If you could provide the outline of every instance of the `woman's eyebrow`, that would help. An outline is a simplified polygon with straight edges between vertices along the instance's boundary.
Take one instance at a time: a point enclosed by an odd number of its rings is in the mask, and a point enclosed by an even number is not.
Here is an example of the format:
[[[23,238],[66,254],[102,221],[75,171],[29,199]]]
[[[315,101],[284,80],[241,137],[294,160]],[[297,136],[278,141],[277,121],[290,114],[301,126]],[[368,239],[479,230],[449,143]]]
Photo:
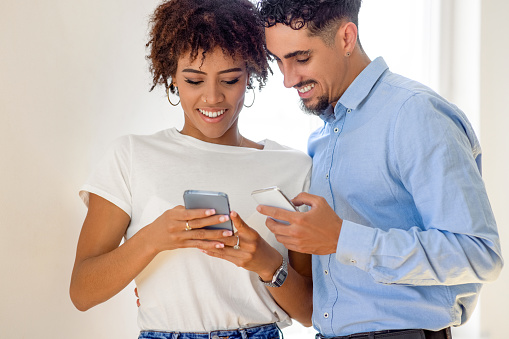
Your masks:
[[[182,72],[191,73],[201,74],[206,75],[206,73],[205,72],[193,69],[183,69]]]
[[[241,72],[244,70],[241,68],[233,68],[229,69],[223,70],[219,72],[217,73],[220,74],[235,72]]]
[[[224,70],[218,72],[218,74],[221,74],[235,72],[241,72],[244,70],[241,68],[233,68]],[[182,72],[193,73],[205,75],[208,73],[205,73],[205,72],[193,69],[183,69]]]

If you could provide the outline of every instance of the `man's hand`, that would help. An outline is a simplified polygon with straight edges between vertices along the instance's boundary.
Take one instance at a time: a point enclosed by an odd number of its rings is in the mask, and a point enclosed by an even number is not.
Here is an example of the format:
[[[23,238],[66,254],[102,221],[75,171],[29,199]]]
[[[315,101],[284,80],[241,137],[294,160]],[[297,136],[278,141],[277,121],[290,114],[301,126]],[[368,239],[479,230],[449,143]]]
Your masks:
[[[278,208],[260,205],[256,208],[260,213],[268,216],[266,223],[267,227],[275,234],[277,240],[286,246],[286,248],[297,252],[321,255],[331,254],[336,252],[337,244],[343,222],[329,205],[326,200],[322,197],[306,193],[301,193],[291,201],[297,206],[306,205],[310,206],[310,210],[306,212],[293,212]],[[290,226],[275,221],[272,218],[289,222]]]
[[[137,307],[140,307],[141,306],[138,294],[137,288],[135,288],[134,291],[136,297],[136,301]]]

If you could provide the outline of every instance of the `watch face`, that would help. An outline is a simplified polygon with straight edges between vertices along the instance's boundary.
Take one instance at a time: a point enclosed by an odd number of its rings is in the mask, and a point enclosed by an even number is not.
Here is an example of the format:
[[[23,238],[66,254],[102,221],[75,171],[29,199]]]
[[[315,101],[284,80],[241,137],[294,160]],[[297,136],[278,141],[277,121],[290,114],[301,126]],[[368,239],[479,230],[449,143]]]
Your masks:
[[[274,284],[278,286],[279,287],[283,284],[287,277],[288,273],[286,270],[282,269],[278,274],[275,279]]]
[[[278,270],[273,278],[272,284],[273,283],[276,287],[280,287],[284,282],[285,281],[288,274],[288,268],[286,260],[283,259],[283,262],[281,266]]]
[[[281,265],[276,271],[273,276],[272,281],[268,282],[264,281],[259,277],[259,280],[265,285],[269,287],[280,287],[285,281],[287,277],[288,273],[288,265],[287,261],[283,258],[283,261]]]

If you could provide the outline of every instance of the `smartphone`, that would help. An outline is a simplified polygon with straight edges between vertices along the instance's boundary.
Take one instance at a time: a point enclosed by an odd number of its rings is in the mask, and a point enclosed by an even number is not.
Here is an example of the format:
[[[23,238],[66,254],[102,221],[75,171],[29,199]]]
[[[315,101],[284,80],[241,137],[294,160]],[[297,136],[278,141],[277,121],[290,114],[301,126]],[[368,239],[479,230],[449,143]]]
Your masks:
[[[215,209],[217,215],[230,215],[230,210],[228,197],[226,193],[213,191],[191,190],[186,190],[183,196],[186,209]],[[233,232],[233,225],[230,219],[228,221],[221,223],[204,227],[204,229],[225,229]]]
[[[280,188],[276,186],[272,186],[267,188],[256,190],[251,193],[252,196],[258,204],[265,205],[273,207],[281,208],[290,211],[299,211],[296,207],[286,195],[282,192]],[[288,222],[281,220],[274,219],[274,220],[284,224],[288,224]]]

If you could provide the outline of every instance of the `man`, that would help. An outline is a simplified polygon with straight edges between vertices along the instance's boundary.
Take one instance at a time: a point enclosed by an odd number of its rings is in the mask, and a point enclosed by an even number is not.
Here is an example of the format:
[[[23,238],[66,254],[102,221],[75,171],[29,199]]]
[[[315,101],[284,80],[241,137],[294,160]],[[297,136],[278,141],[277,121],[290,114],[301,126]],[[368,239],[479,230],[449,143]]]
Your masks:
[[[496,279],[503,265],[497,229],[481,176],[481,150],[471,125],[461,111],[425,86],[390,72],[382,57],[371,61],[364,52],[358,38],[357,23],[361,0],[260,0],[259,9],[265,22],[267,47],[284,75],[284,86],[298,90],[304,110],[320,116],[325,125],[309,137],[309,152],[313,159],[313,171],[310,194],[302,193],[293,200],[294,204],[311,206],[307,213],[291,212],[266,206],[257,207],[262,214],[291,223],[287,226],[268,218],[266,225],[288,249],[313,254],[313,322],[320,338],[415,338],[450,338],[450,327],[464,324],[473,312],[482,283]]]

